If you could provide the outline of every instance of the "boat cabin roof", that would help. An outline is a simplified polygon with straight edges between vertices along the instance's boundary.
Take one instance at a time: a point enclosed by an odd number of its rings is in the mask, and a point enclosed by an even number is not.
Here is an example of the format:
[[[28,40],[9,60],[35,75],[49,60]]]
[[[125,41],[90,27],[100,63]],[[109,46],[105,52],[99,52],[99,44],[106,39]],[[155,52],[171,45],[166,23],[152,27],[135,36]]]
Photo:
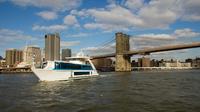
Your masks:
[[[84,60],[91,59],[88,57],[68,57],[67,56],[66,61],[59,60],[51,61],[46,61],[42,63],[51,62],[67,62],[69,60],[75,60],[75,59],[83,61]]]
[[[64,59],[91,59],[88,57],[67,57]]]

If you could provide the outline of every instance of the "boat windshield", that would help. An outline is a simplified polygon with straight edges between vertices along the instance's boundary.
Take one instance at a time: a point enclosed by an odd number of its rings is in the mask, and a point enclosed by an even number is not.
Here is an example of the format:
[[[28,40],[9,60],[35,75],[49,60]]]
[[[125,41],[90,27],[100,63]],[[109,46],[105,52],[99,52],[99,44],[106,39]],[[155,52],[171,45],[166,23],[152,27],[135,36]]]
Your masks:
[[[45,62],[42,64],[42,68],[45,68],[47,66],[47,62]]]

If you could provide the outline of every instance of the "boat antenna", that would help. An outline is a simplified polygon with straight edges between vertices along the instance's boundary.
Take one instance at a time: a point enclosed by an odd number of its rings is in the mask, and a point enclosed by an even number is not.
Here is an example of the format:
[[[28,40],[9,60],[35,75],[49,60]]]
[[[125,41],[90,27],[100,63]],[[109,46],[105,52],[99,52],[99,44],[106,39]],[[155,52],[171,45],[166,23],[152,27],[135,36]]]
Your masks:
[[[35,54],[33,54],[32,61],[32,66],[35,66]]]
[[[78,54],[77,52],[77,57],[84,57],[84,53],[83,52],[81,48],[81,50]]]

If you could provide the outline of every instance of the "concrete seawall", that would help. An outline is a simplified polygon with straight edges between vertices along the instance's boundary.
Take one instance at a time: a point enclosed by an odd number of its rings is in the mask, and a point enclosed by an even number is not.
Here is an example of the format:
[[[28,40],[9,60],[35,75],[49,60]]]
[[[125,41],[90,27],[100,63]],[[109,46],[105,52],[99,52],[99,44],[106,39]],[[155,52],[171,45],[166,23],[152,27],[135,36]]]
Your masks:
[[[190,67],[132,67],[132,71],[136,71],[145,70],[180,70],[193,69],[200,69],[200,68]]]
[[[32,73],[32,72],[31,68],[1,68],[0,71],[0,73],[9,73],[7,74],[12,73]]]

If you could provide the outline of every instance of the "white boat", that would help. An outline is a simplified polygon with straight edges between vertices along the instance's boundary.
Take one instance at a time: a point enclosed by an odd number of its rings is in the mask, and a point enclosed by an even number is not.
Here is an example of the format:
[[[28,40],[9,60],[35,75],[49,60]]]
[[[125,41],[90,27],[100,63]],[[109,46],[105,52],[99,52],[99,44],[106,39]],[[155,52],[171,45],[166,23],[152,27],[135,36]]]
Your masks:
[[[94,76],[100,75],[97,72],[97,71],[89,57],[69,57],[71,58],[66,58],[66,61],[48,61],[44,63],[43,64],[41,68],[35,68],[33,65],[32,70],[37,77],[38,77],[40,81],[50,81],[63,80],[67,80],[71,78],[73,79],[76,78],[80,78]]]

